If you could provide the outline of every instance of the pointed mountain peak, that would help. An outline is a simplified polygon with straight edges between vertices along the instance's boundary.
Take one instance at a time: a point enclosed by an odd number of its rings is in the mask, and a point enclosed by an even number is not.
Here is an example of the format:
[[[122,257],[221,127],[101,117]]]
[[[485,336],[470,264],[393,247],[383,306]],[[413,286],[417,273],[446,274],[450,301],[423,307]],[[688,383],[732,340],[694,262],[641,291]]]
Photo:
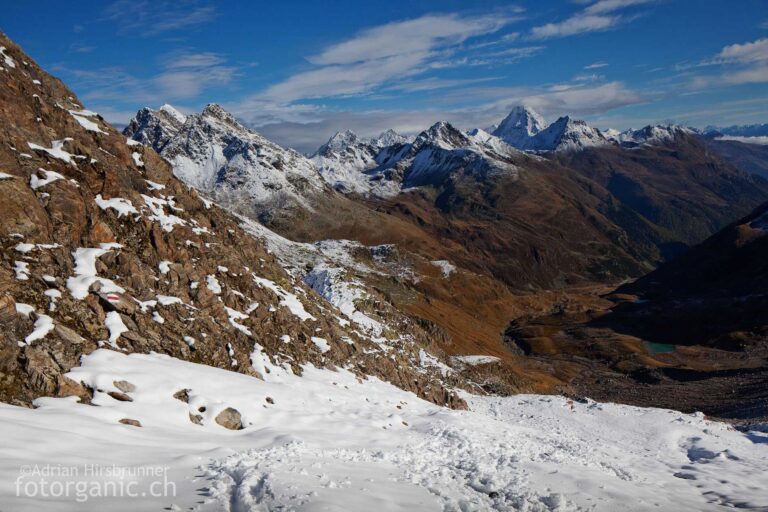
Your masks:
[[[186,119],[186,117],[171,106],[166,104],[160,107],[157,111],[147,107],[141,108],[131,120],[123,131],[124,135],[138,142],[152,147],[159,152],[172,137],[180,130]]]
[[[313,156],[319,155],[328,157],[333,153],[343,153],[348,148],[360,144],[362,141],[355,133],[349,130],[337,131],[326,143],[319,147]]]
[[[493,130],[492,134],[500,138],[509,144],[516,147],[521,148],[525,147],[529,139],[546,128],[546,123],[542,116],[528,106],[520,105],[514,107],[503,121]]]
[[[359,139],[356,133],[350,130],[345,130],[343,131],[339,131],[334,134],[329,140],[329,142],[354,142]]]
[[[420,133],[416,138],[413,144],[416,148],[424,145],[431,144],[436,145],[443,148],[450,149],[467,146],[472,143],[465,134],[446,121],[439,121],[428,129]]]
[[[392,129],[388,129],[380,134],[376,137],[371,140],[371,143],[375,146],[383,148],[397,144],[402,144],[408,141],[407,137],[403,136]]]
[[[218,104],[214,103],[208,103],[201,113],[202,117],[211,117],[219,120],[233,123],[237,123],[233,115],[228,112],[222,107]]]

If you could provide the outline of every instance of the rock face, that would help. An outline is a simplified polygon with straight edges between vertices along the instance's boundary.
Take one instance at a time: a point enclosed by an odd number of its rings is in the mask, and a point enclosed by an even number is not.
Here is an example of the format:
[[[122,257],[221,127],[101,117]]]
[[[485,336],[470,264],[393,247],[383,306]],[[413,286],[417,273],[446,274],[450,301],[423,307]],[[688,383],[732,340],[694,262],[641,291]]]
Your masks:
[[[374,374],[438,402],[461,407],[462,401],[446,390],[434,371],[420,367],[420,349],[431,344],[428,333],[416,327],[391,336],[398,349],[386,354],[379,343],[342,321],[343,314],[286,271],[259,240],[241,228],[241,219],[199,197],[198,193],[174,177],[167,162],[151,149],[120,135],[97,114],[86,110],[70,90],[39,67],[3,34],[0,41],[10,62],[0,74],[0,193],[4,199],[0,209],[0,320],[0,401],[27,404],[37,396],[78,394],[87,401],[89,392],[64,376],[81,358],[101,345],[129,352],[155,352],[262,377],[276,364],[301,374],[301,364],[342,365],[360,374]],[[206,150],[232,152],[234,162],[256,163],[267,176],[260,184],[279,183],[290,197],[301,186],[322,186],[319,177],[305,175],[312,166],[299,155],[281,152],[241,127],[213,105],[202,114],[185,118],[166,107],[161,109],[154,129],[146,122],[141,133],[165,151],[180,147],[181,140],[157,138],[168,127],[186,126]],[[210,175],[225,188],[239,174],[235,164],[227,164]],[[323,337],[328,349],[320,351],[314,337]],[[233,138],[219,130],[224,125],[238,133]],[[130,385],[124,383],[119,394],[128,396]]]

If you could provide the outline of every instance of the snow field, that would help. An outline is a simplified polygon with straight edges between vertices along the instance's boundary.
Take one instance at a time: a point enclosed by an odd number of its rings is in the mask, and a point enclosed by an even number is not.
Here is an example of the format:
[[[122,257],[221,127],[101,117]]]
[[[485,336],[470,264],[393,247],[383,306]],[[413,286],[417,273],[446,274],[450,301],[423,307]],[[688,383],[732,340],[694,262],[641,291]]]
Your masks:
[[[700,415],[591,402],[581,403],[554,396],[520,395],[507,398],[466,396],[471,411],[455,411],[436,406],[372,377],[364,381],[344,370],[336,372],[305,366],[302,378],[273,365],[256,345],[251,356],[255,368],[270,367],[265,380],[157,355],[126,355],[102,348],[88,356],[68,376],[95,389],[92,407],[70,398],[38,398],[35,410],[0,404],[0,427],[5,441],[0,448],[0,503],[16,510],[128,510],[176,507],[181,509],[238,511],[257,510],[560,510],[721,510],[723,506],[768,507],[763,475],[768,459],[767,436],[758,432],[743,434],[724,424],[707,421]],[[63,500],[33,501],[15,497],[13,484],[19,465],[29,463],[147,465],[167,465],[179,492],[175,497],[124,501],[106,499],[80,504]],[[219,426],[213,419],[228,406],[241,412],[244,430],[232,431]],[[107,394],[117,390],[116,381],[132,383],[131,402],[115,400]],[[141,428],[118,423],[123,417],[141,421]],[[187,389],[188,402],[174,399],[174,393]],[[190,413],[202,416],[200,426],[189,421]]]

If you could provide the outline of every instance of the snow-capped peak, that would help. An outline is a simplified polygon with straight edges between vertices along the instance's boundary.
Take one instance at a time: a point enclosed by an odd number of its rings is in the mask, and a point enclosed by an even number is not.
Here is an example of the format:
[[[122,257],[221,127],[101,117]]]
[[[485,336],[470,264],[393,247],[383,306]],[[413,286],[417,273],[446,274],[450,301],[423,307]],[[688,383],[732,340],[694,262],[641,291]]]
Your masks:
[[[320,155],[325,156],[329,156],[334,153],[337,154],[343,152],[349,148],[364,142],[353,132],[349,130],[345,130],[343,131],[337,132],[324,144],[317,150],[313,156]]]
[[[412,143],[416,149],[428,144],[435,145],[444,149],[454,149],[471,145],[470,139],[462,132],[446,121],[439,121],[426,130],[420,133]]]
[[[171,105],[169,104],[164,104],[160,106],[159,111],[167,114],[175,119],[182,124],[186,121],[186,116],[184,115]]]
[[[398,133],[392,129],[388,129],[376,137],[372,138],[370,142],[374,146],[382,148],[392,146],[398,144],[404,144],[408,142],[408,138]]]
[[[533,137],[529,148],[539,151],[556,151],[560,152],[575,151],[586,148],[610,144],[609,140],[597,129],[580,120],[575,120],[568,116],[563,116]]]
[[[503,121],[493,130],[492,134],[513,146],[518,148],[525,149],[530,138],[545,129],[546,124],[542,116],[531,108],[522,105],[514,107]]]
[[[205,106],[200,115],[203,117],[211,118],[243,128],[236,120],[233,115],[218,104],[214,103],[210,103]]]
[[[147,107],[140,109],[125,129],[123,133],[130,138],[145,145],[151,146],[156,151],[161,153],[170,140],[175,137],[186,120],[185,116],[166,103],[156,111]]]
[[[630,129],[620,133],[616,130],[610,130],[605,132],[607,137],[608,131],[611,134],[610,139],[614,140],[625,147],[636,147],[640,145],[654,145],[672,142],[680,135],[697,133],[694,129],[685,126],[672,124],[665,125],[648,125],[642,128],[636,130]]]

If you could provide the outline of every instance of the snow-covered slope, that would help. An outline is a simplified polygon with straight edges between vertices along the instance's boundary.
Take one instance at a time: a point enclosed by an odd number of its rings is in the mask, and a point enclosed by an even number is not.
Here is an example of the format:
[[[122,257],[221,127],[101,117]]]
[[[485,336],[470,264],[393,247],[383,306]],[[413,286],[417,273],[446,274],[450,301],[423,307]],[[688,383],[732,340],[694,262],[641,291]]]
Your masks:
[[[257,346],[250,358],[255,366],[264,369],[265,380],[154,354],[127,354],[101,349],[86,357],[68,376],[94,389],[93,406],[78,403],[72,398],[40,398],[35,410],[0,404],[3,442],[0,446],[0,505],[14,511],[147,510],[251,511],[264,510],[482,510],[589,511],[641,510],[714,511],[727,507],[763,509],[768,506],[763,473],[768,463],[768,436],[761,432],[740,433],[725,424],[707,421],[701,415],[586,401],[582,403],[556,396],[466,397],[471,411],[443,409],[372,377],[364,380],[345,370],[331,371],[304,365],[302,378],[264,357]],[[115,491],[96,496],[73,490],[68,497],[25,493],[46,481],[49,490],[70,480],[104,491],[116,479],[106,472],[85,473],[87,465],[121,470],[120,481],[138,494],[131,500]],[[238,412],[242,430],[227,430],[214,419],[229,407]],[[80,474],[35,473],[33,463],[50,468],[78,468]]]
[[[381,161],[388,159],[407,143],[408,139],[392,130],[389,130],[372,139],[364,139],[350,131],[338,132],[311,157],[323,179],[333,188],[343,192],[379,196],[386,196],[395,194],[399,191],[392,183],[385,180],[376,179],[375,173],[367,172],[376,168]]]
[[[523,156],[519,151],[494,137],[484,138],[478,130],[473,136],[463,133],[448,122],[440,121],[418,135],[412,143],[406,146],[394,157],[382,162],[380,169],[401,179],[403,188],[408,188],[439,183],[448,179],[454,172],[459,172],[471,174],[479,178],[496,173],[511,173],[516,175],[519,170],[516,164]]]
[[[677,137],[681,135],[689,135],[697,133],[694,129],[680,125],[667,124],[669,125],[649,125],[637,130],[630,129],[623,132],[618,132],[612,129],[609,138],[625,147],[630,148],[642,145],[659,145],[674,142]]]
[[[189,185],[218,198],[226,198],[228,205],[239,202],[246,203],[256,211],[272,208],[299,207],[310,209],[313,197],[326,189],[311,161],[292,150],[283,148],[237,122],[233,116],[216,104],[209,104],[201,113],[184,116],[167,105],[156,111],[147,108],[140,110],[123,133],[131,139],[150,146],[171,162],[175,174]]]
[[[498,137],[514,147],[521,149],[529,149],[531,138],[546,128],[546,124],[543,117],[530,107],[522,106],[517,106],[512,109],[508,115],[496,128],[493,132],[494,136]]]
[[[527,149],[538,151],[548,151],[563,152],[578,151],[590,147],[603,146],[612,143],[596,128],[592,127],[583,121],[573,119],[568,116],[563,116],[531,138]]]
[[[317,151],[313,158],[325,180],[338,189],[381,197],[395,196],[405,188],[435,183],[446,178],[458,170],[480,174],[488,172],[518,171],[512,160],[521,157],[520,152],[500,139],[481,130],[474,130],[467,135],[446,121],[440,121],[416,136],[411,142],[391,130],[372,140],[359,139],[353,132],[339,132]]]

